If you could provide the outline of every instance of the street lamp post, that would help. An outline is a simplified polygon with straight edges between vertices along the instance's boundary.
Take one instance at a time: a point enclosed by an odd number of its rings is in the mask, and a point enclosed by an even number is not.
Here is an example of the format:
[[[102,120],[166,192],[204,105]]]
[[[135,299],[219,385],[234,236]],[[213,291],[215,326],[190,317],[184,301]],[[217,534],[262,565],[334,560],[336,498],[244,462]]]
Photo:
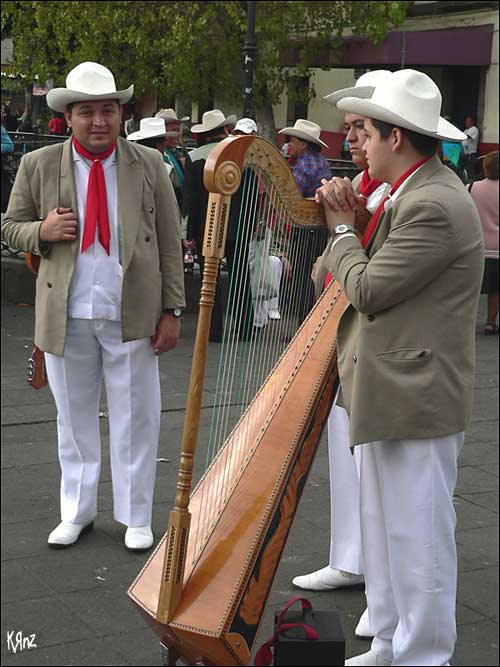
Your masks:
[[[247,23],[247,36],[245,44],[243,48],[245,77],[244,80],[244,117],[253,117],[253,103],[252,99],[253,85],[253,65],[256,53],[255,30],[255,1],[247,1],[248,10]]]

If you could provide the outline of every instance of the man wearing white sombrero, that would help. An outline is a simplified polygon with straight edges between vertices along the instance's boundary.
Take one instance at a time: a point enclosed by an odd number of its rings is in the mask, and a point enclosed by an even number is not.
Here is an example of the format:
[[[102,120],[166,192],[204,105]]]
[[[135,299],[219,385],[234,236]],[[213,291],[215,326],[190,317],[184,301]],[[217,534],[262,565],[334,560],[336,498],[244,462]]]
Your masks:
[[[348,665],[447,665],[452,655],[456,636],[455,609],[457,567],[454,534],[456,519],[452,501],[457,472],[457,459],[471,415],[476,315],[482,272],[482,239],[478,215],[460,180],[438,160],[437,150],[440,139],[462,140],[462,132],[440,117],[441,93],[429,76],[413,70],[401,70],[376,86],[371,98],[346,97],[337,103],[338,109],[365,116],[366,152],[370,176],[392,184],[391,192],[372,217],[361,242],[355,233],[353,208],[357,199],[344,179],[333,179],[318,192],[334,237],[327,265],[347,293],[350,303],[339,323],[337,338],[339,370],[343,404],[350,416],[350,447],[360,447],[360,515],[366,590],[373,640],[370,652],[346,661]],[[329,192],[349,210],[334,211],[329,205]]]
[[[42,255],[37,282],[35,343],[45,352],[48,379],[58,410],[59,457],[61,466],[61,522],[47,538],[52,548],[65,548],[75,544],[82,534],[91,528],[97,513],[97,492],[101,466],[99,419],[101,383],[105,381],[110,428],[110,446],[115,520],[127,526],[124,545],[131,550],[146,550],[153,545],[151,520],[161,408],[158,355],[176,346],[179,335],[179,318],[184,302],[183,269],[180,248],[179,216],[174,193],[159,153],[119,138],[122,105],[132,97],[133,87],[118,91],[111,71],[99,64],[85,61],[67,75],[66,88],[52,89],[46,97],[49,107],[64,114],[74,136],[70,140],[25,155],[18,170],[2,232],[12,247]]]
[[[208,192],[204,186],[203,175],[204,167],[209,154],[218,143],[228,137],[237,120],[235,115],[226,116],[221,110],[215,109],[203,113],[201,123],[196,124],[191,127],[191,132],[197,136],[198,147],[188,154],[185,164],[185,181],[182,212],[183,216],[188,218],[187,229],[187,241],[195,246],[198,254],[202,274],[204,265],[202,253],[205,226],[208,203]],[[223,312],[222,295],[220,289],[220,281],[217,281],[215,300],[210,330],[210,341],[222,341],[223,327]],[[226,253],[233,242],[233,226],[230,222],[226,246]],[[233,203],[230,210],[234,214],[236,207]]]
[[[328,444],[330,471],[331,523],[329,564],[321,569],[293,578],[293,584],[301,589],[326,591],[363,584],[364,578],[359,511],[359,464],[360,448],[356,448],[353,456],[349,450],[349,417],[344,408],[334,403],[328,421]],[[352,181],[353,192],[362,196],[362,203],[357,212],[356,224],[361,216],[365,218],[373,214],[392,186],[369,177],[365,153],[361,150],[366,140],[363,115],[346,113],[344,119],[345,130],[352,160],[362,170]],[[386,70],[369,71],[358,78],[354,87],[338,90],[324,98],[329,104],[336,105],[338,101],[353,94],[369,98],[373,92],[376,84],[392,74]],[[325,265],[331,250],[331,240],[322,256],[315,262],[314,279],[317,297],[333,277],[327,273]],[[371,637],[368,614],[366,609],[355,629],[355,635],[363,637]]]
[[[166,147],[164,153],[164,159],[165,163],[173,167],[177,175],[181,190],[184,188],[184,183],[185,179],[184,172],[184,164],[187,153],[184,144],[182,132],[182,124],[190,120],[190,116],[185,116],[178,118],[176,111],[172,108],[161,109],[155,114],[155,118],[160,118],[164,121],[168,139],[167,138]],[[178,196],[179,205],[182,206],[182,200]]]
[[[139,143],[140,145],[156,149],[160,152],[163,158],[167,172],[171,180],[179,207],[181,207],[183,182],[180,177],[172,162],[165,157],[167,153],[170,142],[176,142],[178,137],[178,132],[174,131],[166,132],[166,125],[163,119],[158,117],[141,118],[139,130],[128,135],[127,140]],[[182,177],[183,172],[181,168]]]
[[[289,137],[289,156],[296,162],[291,169],[296,183],[303,197],[309,198],[314,196],[317,188],[321,187],[322,179],[331,179],[331,170],[326,159],[321,153],[321,148],[328,148],[327,144],[320,139],[321,128],[318,124],[308,120],[298,119],[292,127],[285,127],[278,133]],[[310,275],[315,260],[324,250],[327,240],[326,233],[322,230],[302,229],[294,228],[291,235],[289,257],[292,268],[292,280],[291,293],[295,294],[297,299],[296,314],[299,324],[305,319],[314,302],[314,291]]]

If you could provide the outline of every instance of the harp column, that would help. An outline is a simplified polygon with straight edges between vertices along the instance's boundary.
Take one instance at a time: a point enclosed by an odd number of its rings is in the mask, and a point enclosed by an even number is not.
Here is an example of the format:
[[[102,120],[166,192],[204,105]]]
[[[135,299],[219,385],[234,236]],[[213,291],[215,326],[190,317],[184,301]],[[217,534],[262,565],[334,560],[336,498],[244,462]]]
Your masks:
[[[209,186],[205,178],[205,183],[210,192],[209,197],[203,249],[203,254],[205,259],[201,292],[199,314],[189,390],[189,397],[185,418],[175,506],[170,513],[156,618],[161,623],[167,623],[181,600],[191,516],[189,512],[189,503],[192,481],[195,449],[197,445],[201,407],[210,325],[215,296],[220,261],[224,255],[231,197],[239,187],[241,180],[241,170],[235,162],[227,161],[218,168],[215,178]]]

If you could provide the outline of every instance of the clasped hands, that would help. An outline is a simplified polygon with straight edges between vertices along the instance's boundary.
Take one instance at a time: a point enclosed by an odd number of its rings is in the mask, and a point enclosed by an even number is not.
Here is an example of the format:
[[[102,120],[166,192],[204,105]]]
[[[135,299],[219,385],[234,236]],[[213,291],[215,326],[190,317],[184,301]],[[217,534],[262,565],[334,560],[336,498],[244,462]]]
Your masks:
[[[333,233],[336,226],[342,224],[352,225],[362,233],[371,215],[364,206],[362,198],[354,192],[351,181],[346,177],[344,178],[334,177],[330,180],[322,179],[322,186],[316,190],[315,201],[319,204],[323,205],[325,216],[329,231]]]

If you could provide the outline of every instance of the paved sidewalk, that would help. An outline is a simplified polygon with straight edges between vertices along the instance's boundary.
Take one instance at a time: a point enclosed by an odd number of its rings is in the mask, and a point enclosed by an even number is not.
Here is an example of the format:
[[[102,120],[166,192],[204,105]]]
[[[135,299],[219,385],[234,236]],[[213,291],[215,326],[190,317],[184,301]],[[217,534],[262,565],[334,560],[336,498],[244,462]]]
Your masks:
[[[98,515],[94,530],[73,549],[58,551],[47,549],[47,535],[58,522],[59,469],[56,446],[56,415],[49,389],[36,392],[25,381],[26,364],[32,344],[34,307],[2,302],[2,665],[162,665],[158,641],[128,600],[126,591],[147,557],[128,553],[123,546],[124,527],[113,521],[106,418],[102,418],[103,458]],[[458,637],[453,665],[498,665],[498,337],[484,337],[478,327],[474,418],[462,454],[455,501],[458,517],[457,538],[459,554]],[[291,577],[326,565],[329,551],[329,490],[327,448],[323,442],[316,460],[276,579],[260,635],[262,642],[271,634],[273,612],[297,592],[291,585]],[[164,533],[174,493],[186,396],[194,336],[195,316],[187,313],[183,322],[183,339],[175,351],[160,358],[163,399],[162,429],[154,511],[154,529],[157,537]],[[340,613],[346,637],[348,657],[369,650],[369,643],[354,638],[353,630],[365,603],[362,589],[309,595],[316,609],[335,609]],[[478,323],[484,321],[484,299]],[[24,651],[18,644],[24,639]]]

